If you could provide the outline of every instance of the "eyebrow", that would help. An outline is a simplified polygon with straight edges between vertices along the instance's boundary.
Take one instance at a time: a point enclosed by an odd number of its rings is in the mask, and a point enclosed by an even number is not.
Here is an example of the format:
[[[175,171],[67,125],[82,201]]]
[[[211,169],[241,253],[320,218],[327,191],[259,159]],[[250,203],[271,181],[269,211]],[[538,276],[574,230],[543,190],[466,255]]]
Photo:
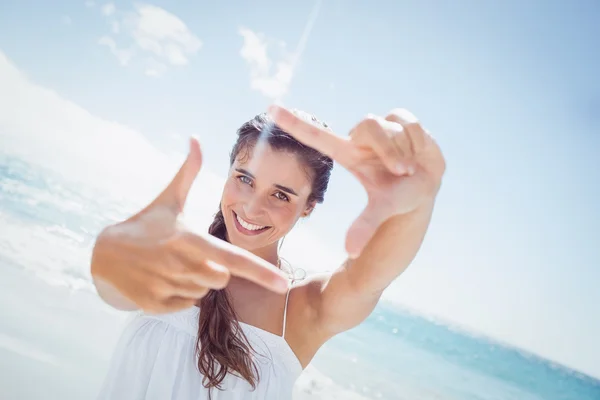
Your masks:
[[[283,185],[275,184],[274,186],[282,191],[295,196],[299,195],[292,189]],[[256,179],[255,176],[248,171],[242,168],[236,168],[235,170],[243,174],[247,175],[253,179]]]

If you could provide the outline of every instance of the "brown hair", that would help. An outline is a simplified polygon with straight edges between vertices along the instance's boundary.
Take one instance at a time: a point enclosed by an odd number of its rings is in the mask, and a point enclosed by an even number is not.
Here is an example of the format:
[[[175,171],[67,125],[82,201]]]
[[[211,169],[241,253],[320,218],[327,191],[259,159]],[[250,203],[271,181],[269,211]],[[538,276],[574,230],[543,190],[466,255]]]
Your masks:
[[[226,289],[211,290],[200,302],[199,326],[196,349],[198,357],[198,367],[203,377],[203,385],[207,388],[221,389],[221,383],[229,372],[246,380],[255,390],[258,380],[258,370],[252,356],[253,350],[241,328],[235,311],[232,306]],[[308,199],[308,203],[322,203],[334,162],[328,157],[311,148],[304,145],[279,128],[267,114],[262,113],[242,125],[237,132],[238,137],[230,155],[231,166],[242,150],[247,153],[252,150],[259,140],[266,142],[275,150],[291,152],[297,155],[312,180],[312,191]],[[223,215],[220,208],[208,230],[209,234],[227,241],[227,232]],[[327,127],[325,123],[320,122],[313,116],[300,111],[293,111],[299,116]]]

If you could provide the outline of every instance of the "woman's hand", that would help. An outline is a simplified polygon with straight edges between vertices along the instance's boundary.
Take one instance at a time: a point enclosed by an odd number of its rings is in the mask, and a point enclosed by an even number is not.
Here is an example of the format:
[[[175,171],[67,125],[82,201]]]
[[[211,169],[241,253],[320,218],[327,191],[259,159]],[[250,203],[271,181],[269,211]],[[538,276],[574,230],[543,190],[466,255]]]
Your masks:
[[[437,143],[422,127],[416,117],[407,110],[395,109],[384,118],[370,115],[358,123],[351,131],[349,137],[341,137],[321,127],[316,126],[298,117],[283,107],[274,106],[269,110],[277,125],[300,141],[332,158],[352,173],[366,189],[368,197],[367,206],[348,231],[346,242],[346,249],[351,257],[357,257],[381,224],[392,216],[410,213],[423,205],[432,203],[438,191],[445,168],[445,160]]]
[[[91,271],[95,282],[108,283],[143,310],[151,312],[168,312],[192,306],[211,289],[223,289],[227,284],[231,274],[245,278],[272,290],[283,293],[287,290],[288,282],[277,268],[249,252],[206,234],[196,234],[186,229],[180,222],[179,217],[182,212],[190,189],[201,167],[202,157],[199,143],[192,138],[188,156],[178,173],[166,188],[151,204],[129,219],[105,229],[98,237],[93,253]],[[105,298],[110,296],[108,291],[100,294]],[[98,289],[107,287],[99,284]]]

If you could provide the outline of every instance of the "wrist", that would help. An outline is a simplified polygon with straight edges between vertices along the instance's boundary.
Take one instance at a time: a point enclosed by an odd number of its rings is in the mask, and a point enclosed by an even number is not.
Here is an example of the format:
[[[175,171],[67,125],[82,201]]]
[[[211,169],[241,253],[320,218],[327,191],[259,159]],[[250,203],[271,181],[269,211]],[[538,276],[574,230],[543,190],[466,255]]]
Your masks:
[[[425,198],[414,207],[404,212],[400,212],[393,215],[388,218],[383,224],[394,223],[400,223],[405,224],[411,220],[420,220],[423,216],[427,216],[431,215],[435,202],[435,196],[431,197]]]

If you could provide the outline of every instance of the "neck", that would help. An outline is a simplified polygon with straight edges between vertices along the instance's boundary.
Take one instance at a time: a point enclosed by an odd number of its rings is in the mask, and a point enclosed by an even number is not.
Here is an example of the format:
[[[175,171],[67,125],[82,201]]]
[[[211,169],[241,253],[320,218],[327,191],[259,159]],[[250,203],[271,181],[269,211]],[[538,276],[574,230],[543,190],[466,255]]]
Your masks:
[[[250,251],[257,256],[274,265],[278,267],[279,258],[277,242],[276,244],[271,245],[261,248]]]

